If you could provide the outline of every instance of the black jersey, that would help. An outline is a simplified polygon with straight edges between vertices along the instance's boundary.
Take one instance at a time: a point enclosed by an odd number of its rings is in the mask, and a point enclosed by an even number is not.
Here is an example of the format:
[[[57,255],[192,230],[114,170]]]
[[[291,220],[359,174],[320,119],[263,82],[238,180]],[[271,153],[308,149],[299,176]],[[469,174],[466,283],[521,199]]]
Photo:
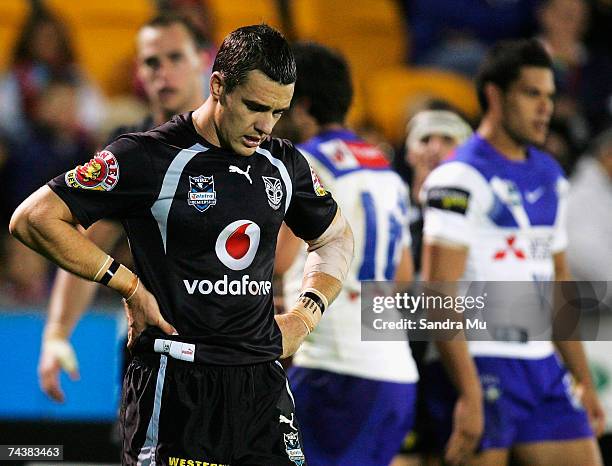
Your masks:
[[[168,122],[150,131],[123,135],[110,144],[89,162],[53,179],[49,185],[66,203],[84,228],[102,218],[113,218],[121,221],[127,233],[137,273],[158,301],[163,317],[177,329],[179,336],[168,338],[196,344],[196,361],[224,365],[249,364],[276,359],[282,352],[281,333],[274,319],[271,284],[277,235],[283,219],[296,235],[306,240],[317,238],[330,224],[337,210],[336,202],[322,187],[304,157],[288,141],[273,139],[265,140],[252,156],[243,156],[211,145],[196,132],[189,113],[176,116]],[[146,339],[160,330],[151,328],[142,335]]]

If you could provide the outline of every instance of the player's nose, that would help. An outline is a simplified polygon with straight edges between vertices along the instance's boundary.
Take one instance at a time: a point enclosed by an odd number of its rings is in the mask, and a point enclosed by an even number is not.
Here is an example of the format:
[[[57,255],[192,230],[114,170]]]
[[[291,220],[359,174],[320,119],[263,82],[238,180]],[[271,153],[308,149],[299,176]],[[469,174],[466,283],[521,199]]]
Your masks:
[[[260,133],[267,135],[271,134],[275,124],[276,120],[271,113],[265,113],[260,116],[257,121],[255,125],[255,129]]]

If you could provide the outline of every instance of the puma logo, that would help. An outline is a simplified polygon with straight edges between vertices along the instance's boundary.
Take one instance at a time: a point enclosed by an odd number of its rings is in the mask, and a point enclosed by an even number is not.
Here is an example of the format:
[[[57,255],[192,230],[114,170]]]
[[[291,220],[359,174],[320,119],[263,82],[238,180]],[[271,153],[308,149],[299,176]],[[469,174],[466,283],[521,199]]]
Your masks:
[[[248,166],[246,171],[241,170],[238,166],[230,165],[229,168],[229,172],[232,173],[237,173],[245,176],[248,180],[250,184],[252,184],[252,180],[249,174],[250,169],[250,165]]]
[[[281,414],[279,417],[279,423],[285,423],[290,425],[291,429],[297,431],[298,429],[294,427],[293,423],[294,421],[294,413],[291,413],[291,420],[288,419],[288,418]]]

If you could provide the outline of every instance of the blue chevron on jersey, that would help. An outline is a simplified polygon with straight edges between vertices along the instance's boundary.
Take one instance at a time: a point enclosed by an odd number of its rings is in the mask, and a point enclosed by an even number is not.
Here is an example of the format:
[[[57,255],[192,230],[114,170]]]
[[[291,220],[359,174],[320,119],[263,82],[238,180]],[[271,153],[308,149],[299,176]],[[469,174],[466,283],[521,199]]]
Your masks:
[[[446,160],[445,163],[453,161],[465,163],[473,167],[488,181],[495,195],[494,204],[488,214],[491,220],[497,225],[503,227],[515,227],[519,226],[513,212],[512,206],[522,206],[527,215],[531,226],[545,225],[552,226],[556,220],[559,197],[557,190],[557,180],[563,176],[562,169],[551,156],[532,147],[528,147],[528,158],[524,161],[513,161],[506,158],[493,148],[486,140],[477,135],[471,138],[467,143],[457,149],[452,157]]]

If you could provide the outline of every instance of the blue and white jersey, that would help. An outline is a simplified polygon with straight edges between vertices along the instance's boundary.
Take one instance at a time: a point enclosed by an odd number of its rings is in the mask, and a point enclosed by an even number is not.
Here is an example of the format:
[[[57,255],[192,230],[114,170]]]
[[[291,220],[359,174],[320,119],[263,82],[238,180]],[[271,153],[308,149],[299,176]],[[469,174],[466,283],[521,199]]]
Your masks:
[[[403,248],[409,248],[410,242],[407,201],[408,191],[400,177],[394,172],[379,149],[361,140],[353,133],[347,130],[324,132],[298,147],[318,175],[325,189],[333,193],[335,199],[352,228],[355,240],[354,258],[342,292],[326,312],[319,326],[306,340],[294,358],[294,364],[304,367],[317,368],[370,379],[398,382],[416,382],[418,375],[407,341],[389,342],[361,342],[360,282],[364,280],[393,280]],[[294,302],[300,292],[305,258],[303,254],[292,266],[285,276],[285,297],[288,303]]]
[[[454,155],[433,171],[425,181],[420,197],[425,206],[424,220],[424,237],[467,247],[469,251],[463,281],[554,281],[554,266],[553,255],[564,250],[568,244],[564,225],[566,197],[568,184],[559,165],[552,157],[532,147],[528,147],[528,157],[523,161],[512,161],[502,155],[480,136],[475,135],[456,150]],[[510,343],[502,342],[470,342],[472,354],[526,358],[544,357],[554,352],[551,342]]]

